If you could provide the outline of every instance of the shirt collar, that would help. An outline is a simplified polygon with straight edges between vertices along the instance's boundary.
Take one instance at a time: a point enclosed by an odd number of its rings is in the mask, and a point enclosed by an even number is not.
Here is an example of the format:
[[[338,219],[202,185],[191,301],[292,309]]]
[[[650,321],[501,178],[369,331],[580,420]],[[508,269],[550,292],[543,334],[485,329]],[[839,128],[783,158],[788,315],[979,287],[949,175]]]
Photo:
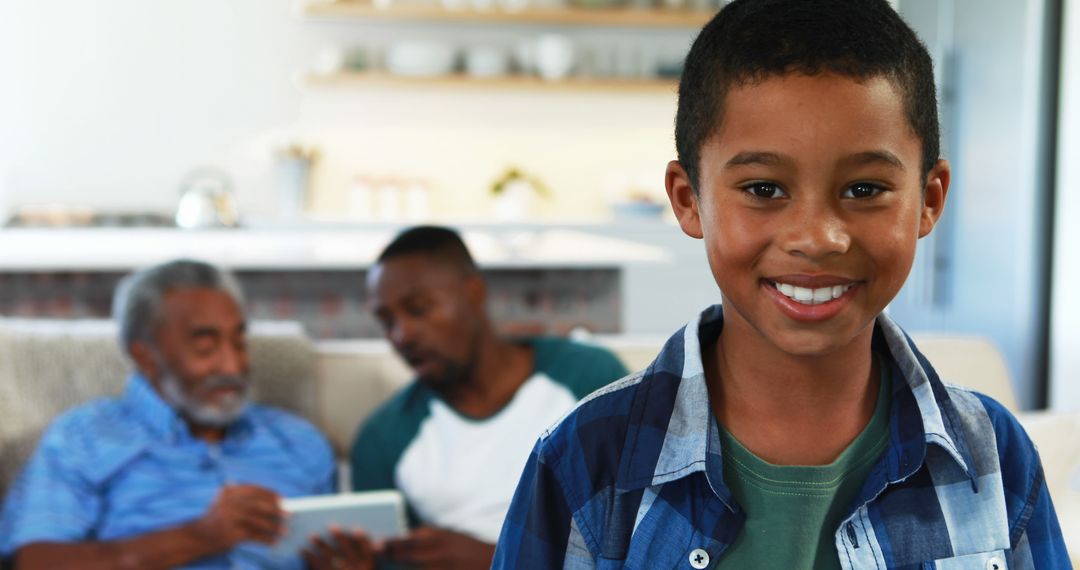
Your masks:
[[[192,439],[190,429],[176,409],[163,399],[147,378],[138,372],[132,372],[129,377],[123,400],[129,413],[143,424],[155,438],[175,443]],[[254,419],[249,406],[226,430],[225,443],[250,436],[254,428]]]
[[[723,327],[723,310],[719,304],[707,309],[670,338],[647,369],[634,397],[616,483],[618,489],[628,491],[661,484],[703,471],[714,493],[731,508],[734,504],[730,491],[724,483],[720,438],[715,418],[709,405],[701,352],[702,343],[714,342]],[[877,318],[874,335],[875,348],[891,353],[893,363],[892,378],[905,381],[894,381],[890,444],[885,453],[886,476],[893,482],[906,478],[921,466],[925,458],[927,444],[939,445],[973,480],[975,476],[969,466],[974,464],[962,433],[952,428],[956,411],[935,371],[906,334],[885,314]]]
[[[890,354],[893,362],[892,378],[903,378],[905,382],[894,382],[891,433],[887,472],[892,482],[904,478],[917,471],[925,459],[927,444],[934,444],[944,450],[967,475],[974,486],[977,476],[973,469],[975,463],[963,430],[959,428],[958,411],[936,371],[907,334],[888,315],[882,314],[877,318],[874,341],[877,348]]]

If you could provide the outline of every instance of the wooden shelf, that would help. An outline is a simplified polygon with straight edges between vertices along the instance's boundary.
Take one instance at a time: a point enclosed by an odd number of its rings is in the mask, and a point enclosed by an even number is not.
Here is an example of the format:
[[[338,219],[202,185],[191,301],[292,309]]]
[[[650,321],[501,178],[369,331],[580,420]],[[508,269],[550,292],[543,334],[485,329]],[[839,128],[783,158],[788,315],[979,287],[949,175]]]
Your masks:
[[[700,28],[712,18],[714,12],[684,9],[658,9],[617,7],[609,8],[527,8],[516,10],[494,7],[485,10],[476,8],[448,9],[438,5],[404,4],[392,4],[384,7],[365,0],[333,0],[312,2],[303,5],[303,12],[309,16],[323,18],[349,18],[377,20],[498,23],[599,26],[610,27],[671,28]]]
[[[327,75],[315,74],[307,76],[307,83],[312,86],[329,87],[379,87],[395,88],[408,87],[460,89],[479,89],[502,90],[510,89],[564,91],[619,91],[649,93],[676,93],[678,81],[671,79],[570,78],[565,80],[549,81],[533,76],[507,76],[491,78],[472,77],[459,73],[445,76],[425,77],[398,76],[384,72],[364,71],[349,71]]]

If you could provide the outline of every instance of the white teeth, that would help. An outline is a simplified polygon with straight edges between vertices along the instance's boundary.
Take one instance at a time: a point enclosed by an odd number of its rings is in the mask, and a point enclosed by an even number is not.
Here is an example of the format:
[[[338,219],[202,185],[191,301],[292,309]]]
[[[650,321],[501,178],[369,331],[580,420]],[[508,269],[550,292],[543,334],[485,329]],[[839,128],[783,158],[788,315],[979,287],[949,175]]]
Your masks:
[[[840,297],[850,289],[854,284],[840,285],[813,289],[795,286],[789,284],[776,282],[774,284],[778,291],[790,298],[802,304],[814,305],[824,303]]]

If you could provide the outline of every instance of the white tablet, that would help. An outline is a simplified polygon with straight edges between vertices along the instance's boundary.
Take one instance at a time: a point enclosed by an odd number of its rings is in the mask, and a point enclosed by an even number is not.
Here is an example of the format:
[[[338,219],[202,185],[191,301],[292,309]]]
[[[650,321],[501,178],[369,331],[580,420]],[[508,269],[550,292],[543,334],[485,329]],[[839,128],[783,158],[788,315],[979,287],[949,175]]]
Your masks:
[[[312,535],[326,536],[330,527],[335,526],[345,530],[361,529],[375,541],[403,536],[407,528],[403,495],[396,490],[387,490],[283,499],[282,506],[290,515],[287,521],[288,533],[275,545],[274,550],[280,554],[296,554],[308,544]]]

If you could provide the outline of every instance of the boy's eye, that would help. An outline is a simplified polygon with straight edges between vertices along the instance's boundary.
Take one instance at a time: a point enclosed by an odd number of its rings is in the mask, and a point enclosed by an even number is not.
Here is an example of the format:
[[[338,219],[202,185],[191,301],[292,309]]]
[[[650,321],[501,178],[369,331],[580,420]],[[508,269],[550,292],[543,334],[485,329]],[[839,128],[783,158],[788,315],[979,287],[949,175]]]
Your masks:
[[[777,184],[764,182],[754,182],[741,188],[755,198],[764,199],[773,199],[786,197],[787,195]]]
[[[844,192],[843,197],[848,198],[864,199],[874,197],[883,191],[883,188],[877,185],[869,183],[859,183],[849,186]]]

